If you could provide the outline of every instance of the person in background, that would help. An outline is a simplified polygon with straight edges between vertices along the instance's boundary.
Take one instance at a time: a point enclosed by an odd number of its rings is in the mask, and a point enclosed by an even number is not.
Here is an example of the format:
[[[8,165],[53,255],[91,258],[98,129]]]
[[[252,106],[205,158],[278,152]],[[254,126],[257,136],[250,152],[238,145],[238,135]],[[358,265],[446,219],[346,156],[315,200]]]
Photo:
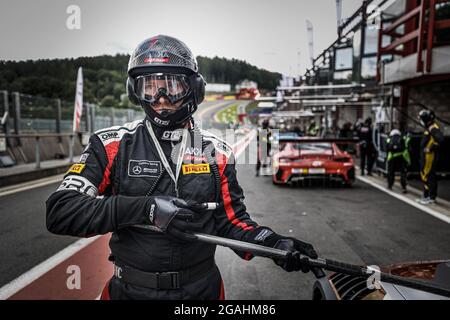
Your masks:
[[[360,142],[360,152],[361,160],[360,164],[361,174],[363,176],[365,175],[365,171],[367,168],[367,174],[371,177],[374,163],[376,156],[376,152],[372,137],[373,131],[372,124],[372,120],[369,116],[362,125],[357,126],[357,131]]]
[[[354,136],[354,129],[353,131],[352,126],[351,122],[345,122],[342,127],[339,131],[338,136],[339,139],[352,139]],[[351,146],[346,144],[340,145],[340,147],[343,151],[349,151],[351,148]]]
[[[308,128],[307,133],[308,136],[313,136],[313,137],[318,135],[320,130],[320,128],[316,123],[314,119],[312,119]]]
[[[437,191],[438,187],[436,174],[438,158],[438,154],[441,146],[444,141],[444,137],[438,125],[435,120],[435,115],[433,111],[424,109],[419,112],[419,118],[422,125],[425,129],[420,146],[420,173],[423,184],[423,197],[417,200],[420,204],[427,205],[436,203]]]
[[[298,125],[294,127],[294,132],[299,136],[297,137],[301,137],[304,136],[304,132],[303,131],[299,125]]]
[[[407,182],[406,178],[407,174],[407,169],[411,163],[409,151],[409,141],[410,139],[408,135],[402,135],[398,129],[393,129],[390,133],[387,140],[387,144],[388,158],[387,156],[388,170],[387,180],[388,182],[388,189],[391,191],[395,180],[395,174],[400,171],[401,179],[402,192],[405,193],[407,192]]]
[[[269,120],[265,119],[262,124],[262,127],[258,129],[257,140],[257,153],[256,174],[257,178],[260,174],[261,166],[266,167],[267,165],[267,158],[270,153],[271,147],[270,138],[270,134]]]

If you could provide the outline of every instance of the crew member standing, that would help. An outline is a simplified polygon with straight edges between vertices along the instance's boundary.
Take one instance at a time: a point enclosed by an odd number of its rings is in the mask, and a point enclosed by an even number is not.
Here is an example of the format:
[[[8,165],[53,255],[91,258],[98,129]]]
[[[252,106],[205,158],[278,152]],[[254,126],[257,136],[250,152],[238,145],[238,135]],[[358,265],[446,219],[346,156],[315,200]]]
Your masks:
[[[320,128],[316,123],[314,119],[312,119],[308,128],[307,133],[308,136],[312,136],[314,137],[318,135],[320,130]]]
[[[365,175],[365,171],[367,168],[367,175],[372,176],[372,170],[376,156],[376,152],[375,147],[373,143],[372,136],[373,129],[372,128],[372,120],[369,116],[362,125],[358,126],[357,133],[358,131],[358,136],[360,140],[360,152],[361,160],[360,164],[361,170],[361,175],[363,176]],[[367,167],[366,169],[366,165],[367,163]]]
[[[401,180],[402,192],[405,193],[407,192],[406,186],[407,186],[406,176],[407,174],[407,167],[409,167],[411,162],[408,148],[410,139],[409,136],[403,136],[398,129],[395,129],[390,132],[389,138],[387,140],[387,147],[388,155],[387,159],[388,165],[388,173],[387,177],[388,183],[388,189],[391,190],[395,180],[395,176],[396,172],[400,172]]]
[[[268,157],[270,154],[271,149],[270,138],[271,132],[270,134],[269,120],[265,119],[262,124],[262,128],[258,129],[257,142],[257,155],[256,172],[256,176],[259,176],[261,167],[266,168],[268,163]]]
[[[112,232],[110,243],[111,255],[110,260],[114,262],[114,275],[106,285],[102,295],[102,299],[150,299],[161,300],[224,299],[224,291],[220,273],[214,259],[216,246],[196,240],[194,232],[201,232],[289,251],[285,259],[274,259],[275,263],[287,271],[310,271],[309,267],[302,255],[318,258],[313,246],[295,238],[280,235],[268,227],[259,225],[251,219],[244,203],[244,193],[237,180],[233,150],[227,143],[196,125],[193,115],[204,98],[205,83],[199,71],[195,56],[182,41],[168,36],[160,35],[144,40],[133,52],[129,60],[127,82],[128,96],[131,102],[142,107],[146,115],[145,119],[100,130],[90,137],[90,142],[79,161],[70,168],[60,186],[47,200],[46,222],[48,230],[56,234],[88,237]],[[250,252],[236,251],[242,258],[248,260],[254,257]],[[149,230],[135,225],[145,225]],[[211,202],[220,204],[210,206]]]
[[[422,125],[425,129],[421,142],[420,149],[421,150],[420,157],[420,173],[424,188],[423,197],[417,200],[420,204],[428,205],[436,202],[438,184],[437,183],[436,170],[438,159],[438,152],[444,140],[444,138],[439,126],[435,121],[435,115],[433,111],[422,109],[419,114],[419,118]]]

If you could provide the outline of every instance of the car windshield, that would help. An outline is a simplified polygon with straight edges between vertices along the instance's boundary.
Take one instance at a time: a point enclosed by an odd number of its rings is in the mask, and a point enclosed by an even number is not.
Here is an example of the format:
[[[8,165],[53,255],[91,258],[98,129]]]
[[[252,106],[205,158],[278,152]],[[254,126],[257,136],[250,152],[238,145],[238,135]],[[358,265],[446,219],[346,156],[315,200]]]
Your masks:
[[[331,143],[296,143],[292,146],[294,146],[294,149],[298,150],[303,151],[320,152],[330,150],[332,149]]]

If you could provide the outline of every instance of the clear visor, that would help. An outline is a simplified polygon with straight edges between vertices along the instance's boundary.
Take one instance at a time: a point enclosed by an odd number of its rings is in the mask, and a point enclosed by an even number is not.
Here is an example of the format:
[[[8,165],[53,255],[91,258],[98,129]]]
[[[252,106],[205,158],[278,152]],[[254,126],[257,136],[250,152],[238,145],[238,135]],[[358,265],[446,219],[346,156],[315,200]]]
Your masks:
[[[185,97],[190,92],[189,83],[187,77],[183,75],[157,73],[137,77],[137,88],[136,93],[141,99],[151,103],[153,103],[163,96],[167,98],[171,103],[175,103]]]

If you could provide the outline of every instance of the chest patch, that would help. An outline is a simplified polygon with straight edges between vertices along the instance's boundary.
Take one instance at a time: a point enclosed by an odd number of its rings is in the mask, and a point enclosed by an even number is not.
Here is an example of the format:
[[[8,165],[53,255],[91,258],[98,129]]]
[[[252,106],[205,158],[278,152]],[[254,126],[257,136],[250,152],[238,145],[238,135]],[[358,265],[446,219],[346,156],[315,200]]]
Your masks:
[[[178,130],[174,131],[167,131],[163,132],[161,139],[164,140],[169,141],[176,142],[180,141],[182,136],[182,132],[181,130]]]
[[[184,175],[191,174],[199,174],[210,173],[210,166],[207,162],[206,164],[183,164],[182,167],[182,171]]]
[[[183,162],[186,163],[197,163],[206,162],[207,160],[205,155],[200,148],[194,147],[187,147],[183,158]]]
[[[161,171],[161,162],[159,161],[137,160],[129,160],[128,169],[128,175],[131,177],[157,177],[160,175]]]

